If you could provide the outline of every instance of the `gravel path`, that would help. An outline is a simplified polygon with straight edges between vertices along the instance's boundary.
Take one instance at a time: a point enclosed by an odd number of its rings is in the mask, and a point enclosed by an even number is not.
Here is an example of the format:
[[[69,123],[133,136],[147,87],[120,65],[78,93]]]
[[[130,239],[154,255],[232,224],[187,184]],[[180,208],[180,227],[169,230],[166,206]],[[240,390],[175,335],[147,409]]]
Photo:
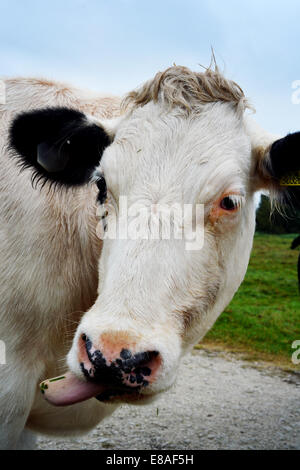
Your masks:
[[[198,449],[300,449],[300,372],[293,374],[287,374],[275,369],[258,369],[252,365],[227,354],[214,353],[202,351],[195,351],[182,362],[176,387],[164,394],[151,405],[136,407],[124,405],[90,434],[80,438],[64,440],[41,438],[38,445],[42,449],[139,449],[166,450],[177,449],[183,450]]]

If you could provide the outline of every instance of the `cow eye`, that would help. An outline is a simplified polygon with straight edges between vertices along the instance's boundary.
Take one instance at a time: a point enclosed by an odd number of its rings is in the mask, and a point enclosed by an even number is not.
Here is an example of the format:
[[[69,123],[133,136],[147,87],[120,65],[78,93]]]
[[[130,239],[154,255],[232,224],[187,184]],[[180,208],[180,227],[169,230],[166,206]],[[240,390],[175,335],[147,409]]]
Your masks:
[[[105,201],[107,197],[107,188],[105,178],[102,176],[98,179],[96,183],[99,191],[98,193],[97,200],[100,204],[103,204]]]
[[[220,203],[220,207],[224,210],[228,211],[232,211],[236,210],[239,206],[237,198],[232,196],[227,196],[223,198]]]

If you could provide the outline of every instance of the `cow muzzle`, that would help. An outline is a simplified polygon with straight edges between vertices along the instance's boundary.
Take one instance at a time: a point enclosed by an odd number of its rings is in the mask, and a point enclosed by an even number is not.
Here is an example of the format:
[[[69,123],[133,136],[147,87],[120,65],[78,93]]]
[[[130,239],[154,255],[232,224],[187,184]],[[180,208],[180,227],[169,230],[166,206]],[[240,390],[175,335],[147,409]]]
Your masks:
[[[63,376],[45,381],[41,385],[41,389],[48,401],[57,406],[67,406],[94,397],[103,402],[137,402],[146,401],[152,396],[151,385],[155,383],[162,367],[162,361],[161,354],[154,348],[149,347],[145,348],[139,347],[139,339],[127,331],[109,331],[102,333],[95,345],[86,333],[80,333],[77,346],[79,363],[82,377],[69,372]]]
[[[98,344],[94,344],[84,332],[79,339],[79,356],[80,366],[84,376],[89,381],[96,383],[104,384],[108,387],[106,391],[96,397],[100,400],[104,400],[112,397],[135,392],[141,392],[156,380],[162,362],[159,352],[152,348],[147,348],[147,350],[139,349],[138,344],[138,339],[128,332],[124,331],[113,332],[104,332],[100,337]]]

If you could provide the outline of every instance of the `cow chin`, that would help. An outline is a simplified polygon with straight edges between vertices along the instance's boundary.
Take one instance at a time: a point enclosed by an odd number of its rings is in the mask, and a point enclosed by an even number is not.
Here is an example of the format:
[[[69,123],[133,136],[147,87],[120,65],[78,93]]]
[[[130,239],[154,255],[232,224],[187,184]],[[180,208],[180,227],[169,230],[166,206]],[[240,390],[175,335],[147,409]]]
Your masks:
[[[154,393],[145,395],[137,392],[123,393],[119,391],[107,391],[102,394],[95,397],[98,401],[105,404],[116,405],[126,404],[133,405],[146,405],[150,404],[158,398],[159,393]]]

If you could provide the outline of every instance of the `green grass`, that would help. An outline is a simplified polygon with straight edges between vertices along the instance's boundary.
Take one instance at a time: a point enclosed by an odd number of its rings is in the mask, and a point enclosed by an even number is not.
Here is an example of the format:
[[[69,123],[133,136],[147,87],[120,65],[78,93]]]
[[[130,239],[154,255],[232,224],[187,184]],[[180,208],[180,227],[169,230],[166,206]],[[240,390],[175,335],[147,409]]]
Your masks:
[[[297,278],[297,261],[300,250],[290,250],[290,243],[296,235],[279,235],[255,234],[254,245],[247,273],[245,279],[231,303],[222,314],[210,332],[204,337],[204,342],[210,343],[221,344],[234,350],[244,350],[250,352],[262,353],[275,359],[290,360],[292,352],[291,345],[294,340],[300,340],[300,297]]]

